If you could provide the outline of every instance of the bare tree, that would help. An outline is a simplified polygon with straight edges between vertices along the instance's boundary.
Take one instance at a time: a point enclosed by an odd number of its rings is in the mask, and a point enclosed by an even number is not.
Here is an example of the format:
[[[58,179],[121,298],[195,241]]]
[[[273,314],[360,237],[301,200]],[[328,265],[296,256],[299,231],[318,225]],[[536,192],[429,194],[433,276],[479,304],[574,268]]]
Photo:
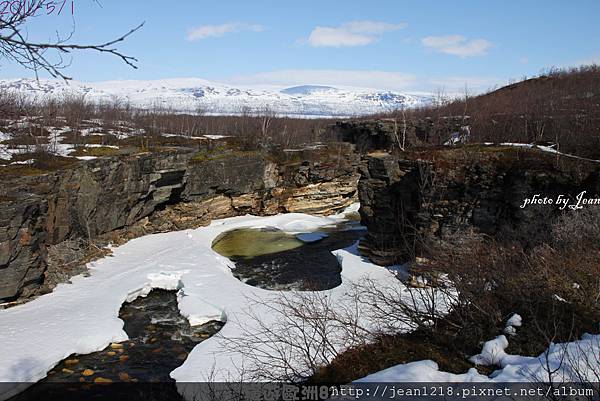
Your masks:
[[[250,325],[234,321],[240,328],[240,336],[224,337],[224,352],[235,352],[243,355],[245,372],[250,380],[263,380],[292,382],[306,380],[319,369],[348,349],[370,343],[380,336],[420,328],[430,328],[433,323],[445,314],[456,299],[456,294],[451,287],[439,286],[407,287],[394,280],[386,286],[365,275],[360,283],[350,284],[344,294],[338,297],[328,292],[318,292],[280,293],[267,300],[248,299],[248,315],[254,323]]]
[[[119,51],[114,46],[128,37],[143,26],[143,23],[121,36],[107,42],[95,44],[78,44],[70,42],[73,32],[63,38],[58,35],[54,41],[45,41],[39,42],[29,39],[27,31],[27,24],[34,18],[47,13],[48,2],[44,0],[18,1],[19,8],[15,10],[11,3],[10,10],[0,15],[0,56],[17,63],[26,68],[34,71],[36,75],[40,71],[45,71],[55,78],[71,79],[61,71],[70,64],[63,57],[77,51],[88,50],[110,54],[119,58],[129,66],[136,68],[137,59],[126,55]],[[52,58],[49,54],[55,54]]]
[[[270,132],[271,125],[274,117],[275,117],[275,114],[267,105],[259,115],[261,122],[261,130],[260,128],[261,141],[263,145],[268,141]]]

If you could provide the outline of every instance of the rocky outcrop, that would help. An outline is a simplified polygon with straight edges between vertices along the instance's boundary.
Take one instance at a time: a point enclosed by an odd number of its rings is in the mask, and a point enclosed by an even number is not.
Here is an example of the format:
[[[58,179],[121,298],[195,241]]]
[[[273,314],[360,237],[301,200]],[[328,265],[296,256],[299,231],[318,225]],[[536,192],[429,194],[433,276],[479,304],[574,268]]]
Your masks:
[[[545,226],[558,211],[556,207],[544,205],[521,207],[525,198],[538,194],[542,197],[556,198],[560,194],[574,196],[586,189],[588,198],[599,193],[598,164],[564,158],[557,160],[555,156],[533,149],[467,146],[459,148],[443,148],[401,153],[395,156],[385,153],[373,154],[365,158],[360,170],[359,193],[361,217],[369,232],[361,244],[361,249],[373,261],[380,264],[402,263],[422,254],[423,248],[432,241],[443,241],[459,247],[465,235],[487,235],[515,239],[526,246],[541,237]]]
[[[436,118],[416,118],[412,115],[398,115],[394,117],[372,120],[360,120],[342,121],[330,126],[327,133],[332,138],[354,144],[359,153],[364,154],[374,151],[390,151],[413,148],[417,146],[436,144],[441,145],[448,142],[455,143],[466,141],[469,135],[470,116],[448,116]]]
[[[335,138],[350,143],[355,144],[357,152],[364,154],[373,150],[387,150],[398,149],[400,143],[402,143],[403,127],[402,121],[390,119],[374,120],[342,121],[337,123],[329,128],[329,134]],[[410,134],[405,140],[406,144],[414,145],[416,141],[414,135]]]
[[[248,213],[271,214],[282,212],[300,212],[326,214],[340,209],[355,201],[358,162],[349,144],[339,144],[333,147],[308,150],[301,153],[272,155],[248,152],[230,152],[199,158],[196,151],[182,150],[97,159],[79,164],[72,168],[45,175],[4,179],[0,187],[0,299],[10,299],[35,293],[46,285],[62,281],[81,269],[81,261],[89,257],[89,248],[111,241],[117,243],[143,234],[197,227],[209,223],[211,219]]]

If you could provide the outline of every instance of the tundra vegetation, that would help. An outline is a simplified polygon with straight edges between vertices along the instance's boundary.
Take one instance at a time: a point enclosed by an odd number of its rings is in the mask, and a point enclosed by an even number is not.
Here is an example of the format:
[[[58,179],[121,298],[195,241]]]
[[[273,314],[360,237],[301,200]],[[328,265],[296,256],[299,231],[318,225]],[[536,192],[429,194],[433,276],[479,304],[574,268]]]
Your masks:
[[[407,124],[413,126],[419,139],[426,144],[441,145],[447,142],[453,133],[463,127],[469,127],[469,135],[468,142],[475,143],[489,142],[500,143],[504,142],[519,143],[549,142],[557,145],[559,151],[596,159],[600,159],[600,67],[596,64],[566,69],[549,69],[536,77],[524,78],[519,81],[481,95],[472,96],[466,88],[463,95],[456,98],[450,98],[439,89],[430,106],[407,110],[399,110],[382,114],[377,117],[395,120],[399,127],[399,132]]]

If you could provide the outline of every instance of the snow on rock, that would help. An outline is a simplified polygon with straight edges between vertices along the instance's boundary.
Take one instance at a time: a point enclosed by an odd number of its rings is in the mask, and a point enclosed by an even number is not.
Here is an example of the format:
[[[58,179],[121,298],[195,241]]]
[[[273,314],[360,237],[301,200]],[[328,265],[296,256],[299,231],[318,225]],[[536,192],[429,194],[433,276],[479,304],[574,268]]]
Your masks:
[[[120,149],[120,147],[115,145],[111,145],[95,144],[86,144],[85,147],[88,148],[107,148],[116,149]]]
[[[506,334],[512,336],[516,335],[517,331],[516,332],[516,327],[520,327],[522,324],[522,317],[518,314],[513,314],[507,321],[506,326],[503,331]]]
[[[560,152],[552,146],[548,146],[532,144],[518,143],[501,143],[500,146],[520,147],[538,149],[544,152],[555,154],[560,156],[593,162],[600,163],[600,160],[591,159],[587,158]]]
[[[581,382],[581,381],[593,383],[597,382],[600,369],[600,335],[585,334],[581,340],[562,344],[552,344],[547,350],[537,357],[529,357],[509,355],[504,352],[506,341],[499,338],[486,343],[489,359],[494,359],[502,368],[494,372],[489,376],[482,375],[472,368],[464,374],[455,374],[439,371],[436,363],[428,360],[420,361],[397,365],[365,377],[355,382],[413,382],[417,381],[438,382],[466,382],[479,381],[503,383],[508,382],[550,382],[550,378],[556,383]]]
[[[410,276],[410,262],[399,265],[394,265],[386,266],[385,268],[392,272],[399,279],[403,281],[409,280]]]
[[[215,140],[222,139],[230,137],[231,136],[221,135],[203,135],[203,137],[208,139]]]
[[[509,326],[520,327],[522,324],[522,317],[518,314],[515,313],[508,319],[506,324],[507,328]]]
[[[468,370],[466,374],[454,374],[440,371],[438,365],[434,361],[428,360],[423,360],[394,366],[367,376],[354,382],[358,383],[379,382],[377,383],[394,382],[479,382],[489,380],[486,376],[479,374],[476,369],[472,368]]]
[[[477,365],[487,366],[494,365],[500,365],[500,364],[506,355],[505,350],[508,346],[508,340],[504,335],[500,335],[493,340],[488,341],[484,343],[482,351],[480,354],[470,357],[468,360]]]
[[[506,362],[507,358],[512,356],[505,353],[505,350],[509,344],[506,336],[500,334],[496,339],[485,342],[481,353],[470,358],[468,360],[477,365],[488,366],[496,365],[501,367]],[[516,335],[516,327],[520,327],[522,324],[522,317],[518,314],[514,313],[507,321],[503,332],[508,335]]]
[[[343,210],[343,213],[346,214],[354,213],[358,213],[360,209],[360,203],[354,203],[352,204]]]
[[[26,160],[18,161],[16,161],[9,164],[13,165],[31,165],[35,163],[35,160],[31,159]]]

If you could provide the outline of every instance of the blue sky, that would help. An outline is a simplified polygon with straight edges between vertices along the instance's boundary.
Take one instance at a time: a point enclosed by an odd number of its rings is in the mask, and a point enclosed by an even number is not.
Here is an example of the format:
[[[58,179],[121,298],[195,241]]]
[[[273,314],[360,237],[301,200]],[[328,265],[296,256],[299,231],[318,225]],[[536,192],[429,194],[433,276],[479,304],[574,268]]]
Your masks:
[[[473,92],[539,73],[544,68],[600,61],[600,2],[596,0],[564,1],[426,1],[353,1],[313,0],[293,1],[232,1],[100,0],[101,7],[91,0],[74,0],[74,14],[40,16],[30,21],[28,28],[30,38],[43,39],[59,33],[67,35],[75,25],[73,42],[99,42],[114,38],[145,20],[145,26],[119,47],[122,51],[139,59],[139,69],[133,70],[111,56],[88,53],[76,54],[66,72],[75,79],[85,81],[195,77],[235,84],[270,85],[325,84],[358,86],[410,91],[432,91],[442,87],[449,92],[460,90],[467,84]],[[0,59],[0,78],[32,77],[33,73]]]

